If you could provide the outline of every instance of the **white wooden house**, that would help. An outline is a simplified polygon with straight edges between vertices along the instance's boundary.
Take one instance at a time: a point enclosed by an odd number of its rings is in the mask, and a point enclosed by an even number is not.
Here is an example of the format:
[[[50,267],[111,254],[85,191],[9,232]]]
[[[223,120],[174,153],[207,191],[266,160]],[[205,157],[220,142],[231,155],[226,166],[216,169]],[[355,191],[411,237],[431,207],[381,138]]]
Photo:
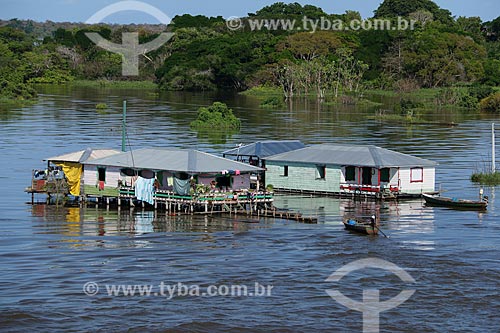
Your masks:
[[[360,195],[367,195],[379,197],[400,196],[416,196],[426,192],[435,192],[435,167],[437,163],[424,159],[374,146],[362,146],[331,144],[321,144],[272,156],[266,158],[266,185],[272,185],[275,190],[345,196]]]

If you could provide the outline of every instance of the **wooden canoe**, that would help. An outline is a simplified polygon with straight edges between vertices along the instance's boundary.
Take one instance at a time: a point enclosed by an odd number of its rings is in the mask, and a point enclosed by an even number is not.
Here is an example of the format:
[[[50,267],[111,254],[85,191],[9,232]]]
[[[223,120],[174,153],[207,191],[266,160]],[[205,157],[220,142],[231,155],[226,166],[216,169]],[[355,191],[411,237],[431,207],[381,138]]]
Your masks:
[[[452,198],[423,194],[423,197],[427,205],[436,206],[441,206],[455,208],[459,209],[480,210],[485,210],[488,204],[487,200],[479,201],[468,200],[462,199]]]
[[[343,221],[346,230],[347,230],[367,235],[378,235],[379,230],[376,226],[372,226],[369,222],[363,221],[359,219],[352,217],[346,217]]]

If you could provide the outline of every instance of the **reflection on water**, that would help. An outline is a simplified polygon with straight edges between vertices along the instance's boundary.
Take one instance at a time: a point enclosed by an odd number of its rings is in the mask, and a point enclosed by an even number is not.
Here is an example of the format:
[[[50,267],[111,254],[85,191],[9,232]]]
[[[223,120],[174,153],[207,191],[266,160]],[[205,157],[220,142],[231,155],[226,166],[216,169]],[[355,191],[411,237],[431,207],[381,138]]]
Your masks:
[[[32,206],[32,214],[36,218],[34,228],[40,228],[40,233],[54,233],[72,237],[85,235],[96,236],[114,236],[141,235],[151,233],[184,232],[209,233],[219,231],[243,232],[254,226],[258,226],[260,220],[254,217],[214,216],[198,216],[192,215],[172,216],[167,213],[150,210],[136,210],[132,209],[110,210],[87,207],[57,207],[52,205],[36,204]]]

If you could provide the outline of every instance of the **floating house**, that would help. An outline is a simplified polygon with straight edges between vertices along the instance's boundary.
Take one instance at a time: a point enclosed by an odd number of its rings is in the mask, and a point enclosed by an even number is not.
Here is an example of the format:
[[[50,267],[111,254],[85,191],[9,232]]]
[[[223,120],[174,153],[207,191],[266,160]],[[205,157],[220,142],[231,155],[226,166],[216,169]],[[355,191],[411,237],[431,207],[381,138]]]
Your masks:
[[[266,169],[265,158],[275,155],[299,149],[306,147],[300,140],[267,140],[265,141],[260,141],[246,145],[241,145],[235,148],[223,152],[223,157],[227,157],[239,161]],[[260,186],[265,184],[265,172],[252,175],[251,180],[251,188],[260,188]]]
[[[105,157],[120,153],[120,151],[112,149],[98,149],[88,148],[86,149],[61,155],[44,159],[47,163],[47,169],[35,170],[32,171],[32,186],[25,190],[32,194],[32,200],[35,193],[41,193],[48,194],[49,198],[53,194],[70,194],[75,196],[79,196],[81,192],[81,185],[84,168],[83,163],[91,160]]]
[[[266,157],[275,155],[295,150],[305,148],[305,146],[300,140],[268,140],[266,141],[261,141],[250,144],[237,147],[223,152],[223,157],[233,158],[240,161],[256,166],[265,167],[264,161]]]
[[[182,203],[190,206],[192,210],[196,210],[201,205],[207,209],[207,202],[223,204],[245,202],[250,200],[268,203],[272,202],[272,193],[250,193],[250,174],[263,171],[261,168],[198,151],[163,148],[147,148],[118,154],[99,159],[94,159],[85,163],[83,182],[82,196],[86,199],[94,197],[108,199],[118,199],[118,205],[122,200],[131,201],[138,200],[156,205],[165,204],[168,210],[172,209],[171,205]]]
[[[389,198],[417,196],[427,192],[435,192],[435,167],[437,163],[424,159],[374,146],[360,146],[333,144],[321,144],[272,156],[266,158],[266,185],[272,185],[275,191],[281,191],[330,195],[351,197],[358,195]]]

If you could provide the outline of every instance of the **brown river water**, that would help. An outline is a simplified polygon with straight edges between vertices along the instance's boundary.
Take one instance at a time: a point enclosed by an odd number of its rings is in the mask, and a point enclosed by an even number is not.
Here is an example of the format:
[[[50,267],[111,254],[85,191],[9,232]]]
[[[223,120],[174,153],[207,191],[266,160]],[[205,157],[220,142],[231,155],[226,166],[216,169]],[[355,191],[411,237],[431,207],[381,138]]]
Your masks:
[[[249,97],[178,93],[152,94],[148,91],[106,90],[61,87],[40,89],[41,94],[36,104],[20,108],[0,106],[0,268],[0,332],[123,332],[363,332],[362,313],[345,307],[330,297],[325,290],[334,289],[361,303],[364,290],[379,289],[381,301],[390,300],[403,290],[412,289],[416,292],[403,304],[380,313],[380,332],[500,332],[500,202],[493,187],[484,187],[491,201],[487,212],[460,211],[425,206],[421,200],[381,203],[295,196],[277,196],[275,205],[318,217],[319,224],[301,224],[280,219],[184,217],[167,216],[149,211],[66,208],[27,204],[30,198],[23,190],[29,185],[31,169],[43,167],[42,158],[91,147],[120,148],[121,101],[127,98],[130,146],[137,148],[154,146],[192,148],[213,153],[262,139],[299,139],[308,144],[328,142],[375,145],[437,161],[437,185],[452,197],[477,198],[479,187],[469,181],[471,173],[490,159],[490,123],[500,120],[491,116],[436,112],[429,119],[460,123],[455,127],[381,123],[365,118],[375,111],[346,107],[319,107],[314,103],[296,103],[291,110],[273,111],[260,110],[258,101]],[[198,107],[221,99],[229,104],[243,121],[242,132],[228,137],[197,135],[188,128]],[[350,211],[380,211],[382,230],[391,238],[359,236],[345,231],[341,223],[342,216]],[[325,281],[329,276],[344,265],[366,258],[386,260],[404,269],[415,281],[404,282],[392,272],[378,268],[364,268],[351,272],[337,282]],[[150,295],[108,294],[109,286],[154,286]],[[226,294],[227,287],[247,285],[253,295]],[[106,102],[111,109],[96,113],[95,104]],[[218,287],[219,295],[203,295],[195,292],[206,292],[212,286]],[[165,285],[177,287],[177,292],[170,295],[160,288]],[[261,287],[271,287],[270,292],[262,296]]]

